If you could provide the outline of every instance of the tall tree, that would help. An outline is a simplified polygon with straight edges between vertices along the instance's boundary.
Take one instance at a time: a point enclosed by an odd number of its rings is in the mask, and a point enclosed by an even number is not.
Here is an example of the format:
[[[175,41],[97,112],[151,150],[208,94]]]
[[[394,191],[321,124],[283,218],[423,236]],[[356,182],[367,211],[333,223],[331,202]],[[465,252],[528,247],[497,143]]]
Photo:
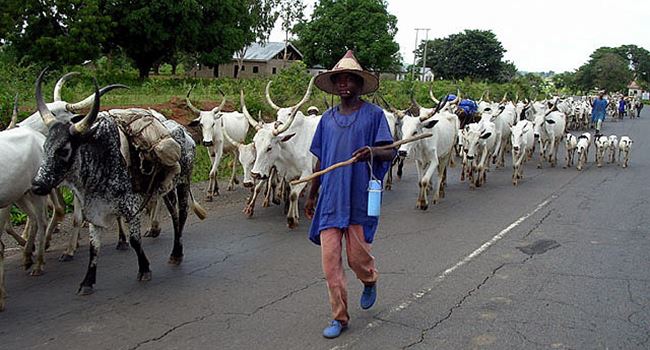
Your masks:
[[[498,81],[511,75],[514,65],[502,61],[503,55],[506,51],[494,33],[488,30],[465,30],[464,32],[453,34],[445,38],[431,40],[427,45],[427,59],[426,66],[431,67],[436,75],[442,76],[446,79],[462,79],[468,77],[476,79],[484,79]],[[424,41],[416,51],[416,56],[420,58],[419,65],[422,65],[422,59],[424,52]]]
[[[622,47],[616,48],[602,47],[595,50],[590,56],[589,61],[578,69],[575,76],[575,83],[583,91],[589,91],[595,88],[611,91],[624,91],[627,85],[632,79],[634,75],[632,69],[634,66],[633,62],[628,55],[626,50]]]
[[[297,45],[303,54],[307,65],[321,65],[328,68],[334,66],[339,59],[343,56],[347,49],[354,49],[356,56],[365,67],[376,71],[387,70],[394,66],[398,58],[399,46],[394,40],[397,29],[397,18],[387,11],[387,2],[383,0],[320,0],[315,6],[311,20],[304,20],[295,26],[295,30],[298,37]]]
[[[244,58],[250,44],[255,42],[264,43],[267,41],[279,15],[276,9],[279,0],[243,0],[241,4],[245,6],[244,12],[248,21],[248,25],[250,29],[243,38],[243,42],[237,50],[238,66],[242,68]],[[236,79],[239,74],[235,74]]]
[[[279,14],[281,21],[281,27],[285,34],[285,46],[283,58],[286,63],[286,59],[287,61],[289,38],[290,34],[293,33],[293,29],[296,22],[303,20],[305,6],[302,0],[281,0],[280,5],[280,10]]]
[[[2,39],[9,44],[22,62],[43,62],[53,66],[60,66],[66,64],[79,64],[87,60],[96,58],[100,55],[103,44],[109,36],[112,24],[112,19],[101,11],[99,0],[50,0],[13,2],[13,0],[8,2],[13,13],[13,21],[5,18],[7,14],[0,15],[0,21],[4,29],[4,33],[0,29],[0,34],[4,34]]]

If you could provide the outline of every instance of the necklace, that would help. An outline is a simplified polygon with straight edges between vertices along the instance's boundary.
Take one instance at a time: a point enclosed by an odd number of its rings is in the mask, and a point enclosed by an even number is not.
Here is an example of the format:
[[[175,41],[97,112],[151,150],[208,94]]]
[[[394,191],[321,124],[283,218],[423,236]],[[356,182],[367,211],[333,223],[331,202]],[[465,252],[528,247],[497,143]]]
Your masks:
[[[350,120],[352,121],[348,124],[342,124],[336,117],[339,111],[338,107],[332,114],[332,118],[337,125],[341,128],[348,128],[352,126],[356,121],[360,110],[361,110],[361,105],[353,114],[349,115],[347,115],[345,119],[348,120],[352,119]]]

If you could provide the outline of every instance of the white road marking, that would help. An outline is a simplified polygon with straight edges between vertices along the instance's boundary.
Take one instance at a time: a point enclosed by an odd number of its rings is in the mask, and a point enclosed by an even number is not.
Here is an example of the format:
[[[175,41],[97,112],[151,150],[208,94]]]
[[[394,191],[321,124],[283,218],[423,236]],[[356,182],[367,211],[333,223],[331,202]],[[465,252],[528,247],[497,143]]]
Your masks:
[[[484,252],[490,247],[500,240],[508,233],[530,217],[539,211],[558,196],[553,194],[551,197],[543,201],[532,211],[522,216],[471,253],[457,263],[440,274],[427,286],[419,291],[413,293],[404,301],[388,310],[384,317],[385,318],[390,315],[402,311],[429,293],[442,281],[460,267],[468,263]],[[364,330],[376,327],[383,321],[377,320],[368,324]],[[331,348],[331,350],[345,349],[355,341]]]

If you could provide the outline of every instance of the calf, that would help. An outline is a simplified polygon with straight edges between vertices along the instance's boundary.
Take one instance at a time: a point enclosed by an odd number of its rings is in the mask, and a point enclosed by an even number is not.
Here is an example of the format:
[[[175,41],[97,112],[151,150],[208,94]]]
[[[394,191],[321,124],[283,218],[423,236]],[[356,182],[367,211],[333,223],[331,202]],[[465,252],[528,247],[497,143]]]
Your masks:
[[[594,140],[594,144],[596,148],[595,155],[595,161],[598,168],[602,167],[604,158],[610,143],[608,137],[604,135],[596,135]]]
[[[36,100],[39,113],[49,131],[44,147],[45,155],[36,175],[32,182],[32,192],[43,196],[64,181],[69,185],[78,197],[83,207],[83,216],[90,224],[90,248],[89,263],[85,277],[80,285],[79,293],[84,295],[93,293],[96,280],[97,262],[101,236],[117,217],[122,217],[129,226],[130,244],[137,256],[139,268],[137,279],[146,282],[152,278],[148,260],[141,245],[140,228],[140,213],[154,193],[147,191],[136,192],[135,188],[152,188],[155,192],[159,188],[151,184],[158,184],[164,174],[158,174],[154,171],[151,178],[140,173],[138,164],[128,167],[121,154],[120,139],[120,132],[116,121],[110,117],[112,111],[103,113],[99,119],[99,91],[95,86],[95,95],[90,112],[78,122],[56,119],[43,100],[41,86],[44,70],[38,77],[36,85]],[[169,263],[177,265],[181,263],[183,258],[182,234],[187,215],[190,179],[194,158],[194,144],[187,142],[185,134],[179,128],[171,131],[171,136],[180,146],[181,152],[180,163],[181,171],[174,180],[174,189],[162,195],[172,218],[174,230],[174,241]],[[198,213],[199,209],[193,200],[193,209]],[[139,110],[143,113],[150,113],[144,110]]]
[[[578,159],[577,170],[580,171],[582,170],[584,165],[588,159],[588,153],[591,141],[591,134],[587,132],[582,134],[583,135],[578,136],[578,140],[576,150],[578,155]]]
[[[622,136],[618,145],[618,161],[620,165],[624,168],[628,167],[629,157],[633,142],[628,136]],[[623,154],[624,158],[624,162],[621,165],[621,154]]]
[[[566,157],[565,158],[566,161],[566,165],[562,168],[572,167],[574,162],[574,158],[577,147],[578,142],[578,138],[572,134],[567,132],[565,140]]]
[[[525,119],[521,120],[515,125],[510,128],[511,130],[512,157],[513,169],[512,181],[515,186],[518,184],[518,180],[523,178],[523,164],[526,159],[528,154],[532,153],[532,148],[534,144],[533,123]]]
[[[464,132],[465,134],[465,151],[468,162],[468,179],[470,183],[470,188],[479,187],[485,183],[486,179],[486,171],[489,166],[489,157],[493,155],[498,141],[498,136],[496,132],[495,124],[487,119],[483,119],[478,123],[471,123],[465,126]]]
[[[609,161],[609,163],[614,163],[615,159],[616,151],[618,147],[618,139],[616,135],[610,135],[608,139],[609,144],[608,148],[610,152],[609,157],[608,155]]]

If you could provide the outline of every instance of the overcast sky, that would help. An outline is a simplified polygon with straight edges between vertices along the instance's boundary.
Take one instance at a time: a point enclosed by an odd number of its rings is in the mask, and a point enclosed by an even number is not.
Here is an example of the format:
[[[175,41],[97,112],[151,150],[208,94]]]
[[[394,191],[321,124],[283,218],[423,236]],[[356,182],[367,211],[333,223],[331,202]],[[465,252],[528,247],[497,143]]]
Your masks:
[[[396,41],[400,44],[400,51],[406,63],[412,63],[415,40],[415,28],[430,28],[429,39],[440,38],[469,29],[492,30],[506,50],[505,59],[513,61],[520,71],[552,71],[556,72],[571,71],[576,69],[587,61],[590,54],[600,46],[614,47],[626,44],[634,44],[650,50],[650,0],[618,0],[610,1],[596,0],[588,1],[566,0],[529,1],[519,0],[495,0],[489,1],[471,0],[436,2],[429,0],[389,0],[389,12],[398,18]],[[277,27],[271,35],[271,41],[282,41],[285,37]],[[315,0],[304,0],[308,5],[306,16],[310,16]],[[420,32],[420,39],[424,39],[424,32]]]

